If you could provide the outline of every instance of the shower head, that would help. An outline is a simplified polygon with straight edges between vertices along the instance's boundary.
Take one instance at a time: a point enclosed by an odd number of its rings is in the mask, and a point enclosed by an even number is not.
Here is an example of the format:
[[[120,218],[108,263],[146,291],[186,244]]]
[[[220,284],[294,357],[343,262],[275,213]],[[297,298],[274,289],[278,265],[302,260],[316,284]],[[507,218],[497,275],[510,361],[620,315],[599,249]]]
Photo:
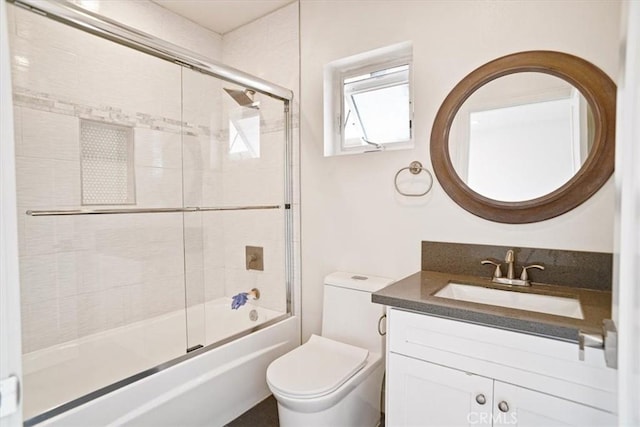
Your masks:
[[[240,90],[225,88],[223,89],[241,106],[250,108],[259,109],[259,102],[254,101],[253,97],[256,92],[250,89]]]

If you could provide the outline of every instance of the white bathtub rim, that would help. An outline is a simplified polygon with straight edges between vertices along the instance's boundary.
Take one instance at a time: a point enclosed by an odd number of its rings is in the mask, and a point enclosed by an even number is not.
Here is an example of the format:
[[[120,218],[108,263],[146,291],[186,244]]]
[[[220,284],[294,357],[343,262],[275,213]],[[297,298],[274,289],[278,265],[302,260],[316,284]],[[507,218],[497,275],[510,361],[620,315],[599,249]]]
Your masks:
[[[130,388],[138,386],[143,387],[150,382],[158,382],[158,374],[164,373],[171,376],[172,372],[187,369],[184,362],[194,365],[191,369],[205,368],[206,359],[215,357],[215,353],[224,352],[233,345],[242,346],[244,342],[253,338],[261,332],[268,333],[282,324],[283,329],[289,323],[299,322],[299,318],[291,314],[286,313],[258,325],[254,328],[231,336],[227,339],[209,345],[171,360],[127,378],[94,391],[88,394],[63,404],[25,420],[25,427],[36,425],[57,425],[58,420],[67,416],[72,416],[79,412],[89,410],[93,406],[99,405],[109,398],[119,394],[126,393]],[[161,401],[166,401],[169,397],[179,395],[204,382],[199,375],[195,381],[188,381],[189,386],[176,386],[169,392],[163,393]],[[138,407],[151,408],[156,407],[160,404],[153,404],[154,398],[150,401],[141,403]],[[265,349],[283,344],[285,341],[277,341],[276,344],[265,347]],[[182,393],[174,393],[173,389],[179,389]],[[224,363],[224,366],[230,367],[234,364]],[[213,368],[218,373],[224,370]],[[205,377],[214,378],[210,374]],[[120,417],[124,420],[126,416],[124,415]],[[300,328],[294,327],[295,332]],[[142,411],[133,411],[137,414]]]
[[[230,362],[209,371],[204,375],[194,378],[179,386],[157,396],[143,405],[137,408],[133,411],[129,412],[113,421],[109,426],[118,426],[123,425],[136,419],[142,414],[150,411],[166,403],[177,396],[181,395],[218,376],[222,373],[246,363],[251,360],[256,358],[284,344],[284,342],[279,342],[269,347],[263,348],[256,352],[237,358]]]
[[[177,310],[110,329],[94,333],[30,352],[23,354],[24,375],[29,374],[48,367],[37,362],[38,358],[50,362],[46,365],[52,365],[51,361],[65,360],[74,356],[66,354],[75,353],[80,346],[111,338],[117,336],[125,334],[133,330],[138,329],[151,323],[158,323],[166,320],[172,317],[178,317],[183,316],[186,323],[186,311],[182,310]],[[249,301],[244,307],[266,312],[267,316],[267,322],[272,319],[278,317],[282,314],[270,309],[258,306]],[[230,306],[231,301],[231,297],[223,297],[208,301],[204,305],[222,305],[227,302]],[[30,363],[36,365],[36,368],[29,368]],[[186,334],[185,341],[183,345],[186,350]]]

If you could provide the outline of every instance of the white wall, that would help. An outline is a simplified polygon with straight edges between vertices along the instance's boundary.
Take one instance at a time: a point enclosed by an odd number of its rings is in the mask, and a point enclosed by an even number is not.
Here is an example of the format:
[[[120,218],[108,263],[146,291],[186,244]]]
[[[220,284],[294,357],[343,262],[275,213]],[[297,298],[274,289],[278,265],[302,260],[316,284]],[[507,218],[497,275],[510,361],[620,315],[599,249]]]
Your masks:
[[[395,171],[417,159],[429,168],[429,138],[433,121],[440,104],[454,85],[475,68],[502,55],[527,50],[547,49],[568,52],[593,62],[615,80],[618,71],[619,1],[560,1],[548,2],[526,1],[323,1],[301,0],[301,75],[302,259],[303,339],[320,330],[323,277],[334,270],[344,270],[400,278],[420,270],[420,241],[428,240],[612,252],[614,193],[611,181],[584,204],[563,216],[536,224],[514,225],[493,223],[471,215],[455,204],[437,183],[430,194],[417,200],[404,198],[395,193],[392,183]],[[406,40],[413,40],[415,103],[414,127],[416,146],[413,150],[324,158],[323,150],[322,66],[339,58]]]
[[[615,177],[617,193],[615,261],[614,266],[613,317],[619,332],[618,363],[618,396],[619,424],[625,426],[640,425],[640,332],[640,290],[638,278],[640,274],[640,171],[638,167],[640,160],[640,124],[637,119],[640,114],[640,2],[630,2],[625,5],[622,22],[623,28],[621,42],[624,52],[621,58],[621,65],[618,98],[619,113],[616,167]]]

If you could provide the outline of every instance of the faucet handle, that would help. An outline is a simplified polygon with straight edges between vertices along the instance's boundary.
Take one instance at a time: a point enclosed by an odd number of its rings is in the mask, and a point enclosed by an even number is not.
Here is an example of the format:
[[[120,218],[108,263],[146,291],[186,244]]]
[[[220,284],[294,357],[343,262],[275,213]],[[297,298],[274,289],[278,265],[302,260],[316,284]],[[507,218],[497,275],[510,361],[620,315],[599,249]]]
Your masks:
[[[532,268],[536,268],[542,270],[546,269],[543,267],[545,266],[534,264],[533,265],[523,266],[522,268],[522,272],[520,278],[521,280],[525,281],[529,280],[528,275],[527,269]]]
[[[493,278],[498,278],[502,277],[501,264],[498,262],[488,259],[480,261],[482,265],[489,264],[496,266]]]

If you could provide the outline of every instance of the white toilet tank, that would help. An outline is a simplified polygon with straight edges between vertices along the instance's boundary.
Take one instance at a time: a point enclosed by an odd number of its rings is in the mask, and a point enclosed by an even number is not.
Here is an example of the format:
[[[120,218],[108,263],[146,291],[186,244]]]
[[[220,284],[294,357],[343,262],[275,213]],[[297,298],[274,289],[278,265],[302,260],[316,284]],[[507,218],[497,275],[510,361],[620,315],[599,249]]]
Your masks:
[[[338,341],[367,349],[371,352],[381,354],[383,349],[383,338],[378,332],[378,321],[384,313],[384,306],[371,302],[371,294],[393,283],[393,279],[343,272],[336,272],[325,277],[322,329],[322,336]]]

